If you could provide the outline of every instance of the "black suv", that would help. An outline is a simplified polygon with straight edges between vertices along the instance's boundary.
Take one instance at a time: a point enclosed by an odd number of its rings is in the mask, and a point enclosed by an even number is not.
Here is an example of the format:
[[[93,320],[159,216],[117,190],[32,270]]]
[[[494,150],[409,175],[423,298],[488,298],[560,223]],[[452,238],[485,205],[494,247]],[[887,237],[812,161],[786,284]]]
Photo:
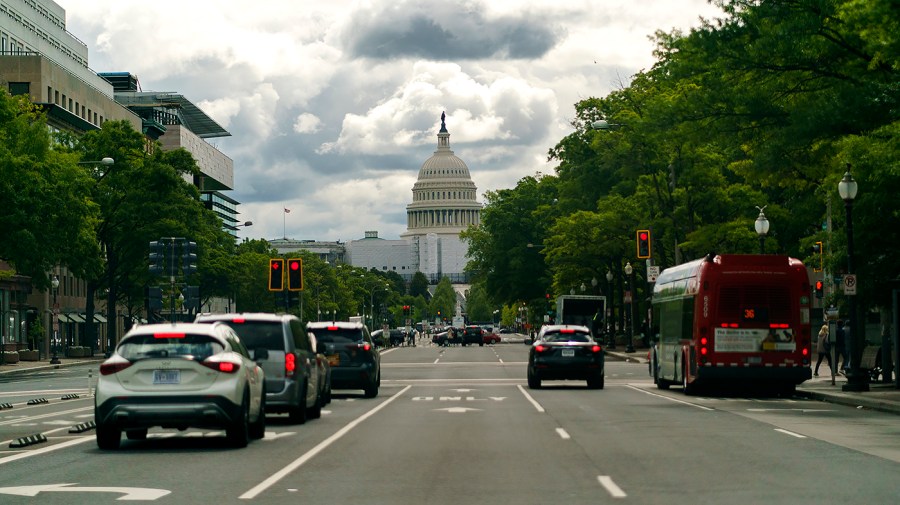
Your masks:
[[[377,396],[381,380],[380,369],[380,355],[371,337],[367,327],[357,322],[309,322],[306,329],[314,335],[321,347],[320,351],[326,355],[331,368],[331,384],[336,389],[362,389],[367,399]]]
[[[465,346],[470,344],[473,345],[477,344],[480,346],[484,346],[483,332],[482,327],[475,325],[469,325],[464,328],[463,333],[462,345]]]
[[[266,412],[288,414],[291,421],[300,424],[305,423],[308,418],[317,418],[321,416],[321,408],[330,399],[330,391],[324,391],[328,385],[324,370],[317,363],[316,350],[301,321],[296,316],[265,313],[238,313],[234,314],[199,314],[194,321],[199,323],[223,322],[232,328],[262,367],[265,374]],[[260,349],[267,349],[267,356],[259,357],[254,354]]]

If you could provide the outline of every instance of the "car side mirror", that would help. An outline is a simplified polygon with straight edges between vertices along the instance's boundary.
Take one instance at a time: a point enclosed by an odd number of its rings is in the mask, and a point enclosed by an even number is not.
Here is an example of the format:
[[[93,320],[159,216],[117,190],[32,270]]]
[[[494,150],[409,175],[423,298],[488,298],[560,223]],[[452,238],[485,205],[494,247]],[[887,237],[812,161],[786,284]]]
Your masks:
[[[269,359],[269,352],[268,348],[262,347],[254,349],[254,361],[264,361]]]

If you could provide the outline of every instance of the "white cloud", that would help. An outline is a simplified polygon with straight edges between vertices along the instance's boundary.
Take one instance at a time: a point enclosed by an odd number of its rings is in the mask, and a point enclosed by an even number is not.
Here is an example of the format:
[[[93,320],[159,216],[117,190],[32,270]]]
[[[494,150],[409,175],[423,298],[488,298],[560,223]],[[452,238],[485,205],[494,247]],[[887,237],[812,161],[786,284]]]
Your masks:
[[[571,130],[568,121],[578,100],[607,93],[653,63],[651,33],[698,25],[699,16],[711,17],[718,10],[703,0],[617,0],[566,2],[555,0],[338,0],[297,2],[293,0],[157,0],[151,4],[116,0],[56,0],[67,12],[67,29],[88,45],[91,68],[100,71],[128,71],[137,75],[144,90],[181,92],[232,133],[231,137],[209,140],[235,162],[235,188],[231,196],[241,202],[241,218],[255,222],[241,234],[261,238],[289,237],[325,240],[359,238],[367,230],[378,230],[381,237],[392,238],[405,231],[405,210],[419,166],[435,151],[440,112],[446,111],[452,149],[467,163],[480,193],[514,185],[523,176],[554,171],[546,152]],[[293,209],[283,216],[283,206]]]
[[[307,113],[303,113],[299,115],[294,123],[293,130],[298,133],[302,134],[311,133],[315,133],[319,131],[321,127],[321,120],[313,114]]]

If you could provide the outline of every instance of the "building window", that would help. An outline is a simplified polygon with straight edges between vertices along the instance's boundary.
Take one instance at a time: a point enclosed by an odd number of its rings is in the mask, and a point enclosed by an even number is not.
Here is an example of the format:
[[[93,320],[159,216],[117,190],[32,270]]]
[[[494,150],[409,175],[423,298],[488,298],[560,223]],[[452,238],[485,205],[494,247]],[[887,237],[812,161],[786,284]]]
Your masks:
[[[54,92],[54,96],[53,103],[57,105],[59,105],[60,102],[59,101],[60,96],[59,95],[59,91],[55,90]]]
[[[30,95],[30,82],[9,82],[9,90],[10,94],[14,96],[19,95]]]

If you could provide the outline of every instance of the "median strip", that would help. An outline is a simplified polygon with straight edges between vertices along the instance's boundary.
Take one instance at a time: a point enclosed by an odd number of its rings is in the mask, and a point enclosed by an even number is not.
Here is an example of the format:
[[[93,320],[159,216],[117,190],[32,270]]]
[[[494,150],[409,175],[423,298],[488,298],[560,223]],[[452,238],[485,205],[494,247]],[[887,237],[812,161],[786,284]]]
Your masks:
[[[42,434],[38,434],[25,437],[19,438],[9,443],[9,448],[19,448],[28,446],[33,445],[47,441],[47,437]]]

